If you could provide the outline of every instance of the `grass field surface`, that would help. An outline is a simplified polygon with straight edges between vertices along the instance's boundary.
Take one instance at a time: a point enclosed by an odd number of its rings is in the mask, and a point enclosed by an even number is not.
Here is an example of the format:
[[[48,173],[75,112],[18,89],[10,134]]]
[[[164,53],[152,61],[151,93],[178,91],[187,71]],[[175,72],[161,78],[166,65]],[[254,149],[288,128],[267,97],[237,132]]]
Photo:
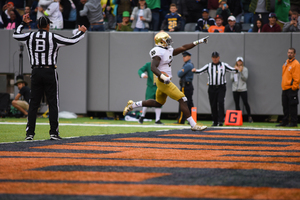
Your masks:
[[[87,136],[100,135],[115,134],[122,133],[122,134],[138,132],[145,132],[163,130],[181,129],[190,127],[187,123],[187,121],[185,125],[178,125],[174,124],[175,120],[161,120],[165,125],[155,125],[153,120],[150,122],[144,122],[142,125],[137,122],[130,122],[122,120],[105,120],[93,118],[85,117],[81,117],[76,119],[60,119],[60,128],[59,126],[60,133],[62,138],[72,137]],[[27,119],[23,118],[0,118],[0,142],[13,142],[24,141],[25,135],[25,131]],[[36,134],[33,140],[42,140],[49,139],[49,118],[37,118]],[[250,123],[244,122],[242,126],[223,126],[222,128],[250,128],[273,129],[279,130],[281,129],[286,130],[290,129],[292,130],[296,130],[299,128],[279,128],[275,127],[276,123],[264,123],[260,122]],[[199,121],[197,122],[210,127],[212,123],[211,121]],[[222,127],[214,127],[216,128],[220,128]]]

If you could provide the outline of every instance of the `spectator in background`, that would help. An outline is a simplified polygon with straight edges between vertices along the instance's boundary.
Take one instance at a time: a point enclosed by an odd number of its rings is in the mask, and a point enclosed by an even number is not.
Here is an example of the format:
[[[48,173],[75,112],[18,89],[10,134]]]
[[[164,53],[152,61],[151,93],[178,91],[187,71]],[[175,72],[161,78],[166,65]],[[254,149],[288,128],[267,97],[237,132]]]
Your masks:
[[[219,7],[219,0],[208,0],[207,8],[209,9],[209,16],[213,18],[216,16],[216,12]]]
[[[220,0],[219,7],[217,10],[216,14],[222,16],[223,20],[222,24],[225,26],[228,24],[227,20],[230,15],[231,17],[231,12],[227,3],[227,0]]]
[[[161,5],[160,14],[160,25],[162,24],[163,20],[164,20],[166,15],[170,12],[170,5],[173,3],[175,3],[176,6],[176,0],[160,0]]]
[[[123,18],[123,13],[124,11],[128,11],[130,14],[132,11],[132,7],[134,7],[134,2],[131,0],[114,0],[113,3],[118,5],[116,9],[117,9],[116,23],[118,23],[122,22]]]
[[[225,27],[225,32],[241,32],[241,25],[238,23],[236,23],[236,18],[234,16],[230,16],[229,18],[228,16],[228,23]]]
[[[31,10],[30,6],[26,6],[25,9],[25,15],[28,14],[29,14],[30,18],[33,19],[31,18],[35,19],[35,20],[33,20],[27,25],[30,30],[31,29],[36,29],[37,27],[36,25],[36,12],[32,11]],[[27,28],[27,27],[23,27],[26,28]]]
[[[181,29],[181,15],[177,13],[177,9],[176,4],[172,3],[170,6],[170,13],[167,14],[164,19],[161,26],[161,30],[173,32],[176,31],[180,31]]]
[[[113,0],[101,0],[101,4],[103,12],[104,17],[104,21],[107,22],[107,28],[110,29],[115,29],[116,18],[114,14],[115,4],[113,4]]]
[[[251,29],[247,32],[258,32],[258,33],[262,32],[263,22],[261,18],[260,18],[259,19],[258,18],[254,24],[254,25],[253,29]]]
[[[215,21],[215,19],[209,16],[209,12],[208,9],[203,9],[202,12],[202,18],[198,19],[197,24],[195,28],[195,31],[199,31],[208,32],[209,27],[216,24]]]
[[[238,71],[238,73],[231,73],[231,81],[233,82],[232,85],[233,96],[235,104],[235,110],[241,110],[240,107],[240,96],[246,109],[248,116],[248,121],[249,123],[253,123],[253,119],[252,119],[250,107],[248,103],[247,86],[248,73],[248,69],[244,66],[243,57],[237,57],[235,67]]]
[[[22,20],[22,18],[18,12],[14,7],[14,4],[11,2],[9,2],[3,6],[3,13],[2,11],[1,15],[3,22],[3,26],[8,30],[12,30],[16,28],[21,24]]]
[[[241,0],[227,0],[227,3],[230,9],[231,13],[231,15],[232,15],[237,18],[238,15],[242,13]]]
[[[296,12],[300,13],[300,1],[298,0],[290,0],[290,7],[291,11],[298,11]]]
[[[209,26],[211,27],[208,29],[208,32],[213,33],[215,32],[224,33],[225,29],[225,26],[222,25],[223,20],[222,16],[218,15],[215,17],[216,25]]]
[[[289,22],[289,18],[290,4],[290,0],[276,0],[275,9],[275,13],[277,17],[277,23],[281,28],[282,30],[284,23]]]
[[[63,24],[64,29],[75,29],[76,27],[77,12],[76,11],[76,5],[78,5],[79,0],[60,0],[60,4],[62,8],[63,22],[64,26]]]
[[[92,31],[105,31],[104,24],[103,25],[104,20],[103,17],[102,8],[99,0],[88,0],[84,5],[83,10],[82,10],[79,12],[80,16],[87,16],[88,20],[89,20],[90,26],[89,30]]]
[[[150,29],[153,31],[159,31],[160,29],[160,11],[161,7],[160,0],[146,0],[147,5],[151,11],[152,17],[150,25]]]
[[[254,23],[253,18],[253,13],[249,11],[249,7],[251,2],[251,0],[242,0],[243,11],[244,19],[243,23]]]
[[[20,16],[24,15],[25,6],[24,2],[24,0],[9,0],[10,3],[11,1],[14,5],[15,10],[16,9]],[[26,4],[29,4],[29,2],[27,1],[25,1]]]
[[[198,19],[202,17],[202,10],[207,7],[207,0],[185,0],[186,5],[188,14],[187,16],[186,23],[196,23]]]
[[[88,1],[86,0],[80,0],[76,6],[77,15],[76,26],[80,25],[80,26],[84,25],[88,30],[90,26],[90,25],[89,21],[87,17],[88,16],[80,16],[80,11],[83,10],[84,6],[84,4]],[[77,28],[75,31],[77,32]]]
[[[50,25],[50,29],[55,30],[53,29],[57,29],[59,30],[63,29],[63,18],[62,14],[60,10],[60,5],[58,1],[59,0],[55,0],[45,9],[41,6],[38,7],[39,12],[40,12],[45,16],[49,18],[52,23]]]
[[[184,29],[186,22],[186,18],[187,20],[188,13],[186,5],[185,0],[176,0],[176,3],[178,11],[177,12],[181,15],[182,19],[181,27],[181,31],[184,31]]]
[[[37,29],[37,19],[38,5],[39,1],[38,0],[34,0],[30,8],[30,18],[32,21],[30,23],[31,28],[33,29]]]
[[[282,80],[281,85],[282,89],[282,93],[281,97],[282,101],[283,113],[284,115],[281,123],[275,126],[297,127],[298,118],[297,120],[298,106],[299,102],[298,95],[300,79],[300,66],[299,62],[295,58],[296,54],[296,50],[293,48],[289,48],[287,54],[288,58],[282,67]],[[290,124],[289,122],[289,118],[291,119]]]
[[[30,93],[30,89],[31,88],[27,87],[27,82],[22,79],[18,79],[14,85],[18,87],[19,91],[19,92],[15,97],[15,98],[12,102],[12,106],[14,107],[23,113],[23,114],[26,118],[28,114],[29,105]]]
[[[258,18],[262,18],[263,22],[263,24],[265,24],[269,23],[268,16],[271,11],[271,5],[270,1],[272,0],[251,0],[249,10],[249,12],[255,13],[253,15],[253,22],[255,22]]]
[[[276,14],[274,13],[270,13],[269,16],[269,23],[265,24],[262,29],[262,32],[280,32],[282,31],[280,26],[276,23],[277,19]]]
[[[121,23],[117,23],[116,27],[116,31],[133,31],[133,27],[132,29],[131,24],[129,17],[130,17],[130,15],[129,11],[124,11],[123,14],[122,22]]]
[[[130,20],[132,20],[132,23],[131,28],[133,28],[133,31],[138,32],[148,32],[149,28],[149,22],[151,22],[152,17],[151,12],[152,11],[148,8],[145,0],[139,0],[138,5],[137,7],[134,7]]]
[[[283,27],[283,32],[299,32],[300,30],[300,17],[298,13],[299,12],[293,11],[291,16],[291,20],[290,22],[286,22]]]

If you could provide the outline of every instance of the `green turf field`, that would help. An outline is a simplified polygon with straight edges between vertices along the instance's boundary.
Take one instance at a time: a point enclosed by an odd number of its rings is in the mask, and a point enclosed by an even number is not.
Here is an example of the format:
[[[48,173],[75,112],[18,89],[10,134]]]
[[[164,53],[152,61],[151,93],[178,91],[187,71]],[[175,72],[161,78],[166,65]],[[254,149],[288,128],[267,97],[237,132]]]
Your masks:
[[[127,133],[140,132],[144,132],[161,130],[182,129],[184,126],[179,126],[174,124],[175,120],[160,120],[166,125],[155,126],[154,121],[150,122],[144,122],[142,127],[138,122],[129,122],[121,120],[110,120],[92,119],[88,117],[81,117],[76,119],[60,119],[60,131],[61,137],[68,137],[87,136],[109,134]],[[25,130],[27,119],[23,118],[0,118],[0,142],[11,142],[24,141],[25,135]],[[49,138],[49,124],[48,118],[37,118],[36,134],[33,140],[43,140]],[[242,128],[261,128],[280,129],[275,127],[276,123],[265,123],[261,122],[251,123],[244,122]],[[212,123],[211,121],[201,121],[201,123],[210,127]],[[114,123],[117,126],[96,126],[99,125],[107,125],[105,124],[114,125]],[[186,124],[185,127],[189,129],[189,125]],[[125,127],[117,125],[130,125]],[[6,122],[10,124],[2,124]],[[298,129],[296,128],[289,128],[292,129]]]

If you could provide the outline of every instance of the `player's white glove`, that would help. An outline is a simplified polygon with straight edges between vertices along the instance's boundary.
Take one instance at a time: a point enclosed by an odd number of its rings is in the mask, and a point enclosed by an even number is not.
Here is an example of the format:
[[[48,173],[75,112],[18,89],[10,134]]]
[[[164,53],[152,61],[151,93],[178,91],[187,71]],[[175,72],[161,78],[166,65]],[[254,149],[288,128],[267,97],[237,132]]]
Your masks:
[[[194,45],[197,45],[203,43],[208,43],[208,40],[209,36],[208,36],[205,37],[200,39],[193,42]]]
[[[161,74],[160,76],[160,80],[161,78],[163,80],[165,84],[169,84],[171,80],[170,81],[170,77],[168,77],[163,74]]]

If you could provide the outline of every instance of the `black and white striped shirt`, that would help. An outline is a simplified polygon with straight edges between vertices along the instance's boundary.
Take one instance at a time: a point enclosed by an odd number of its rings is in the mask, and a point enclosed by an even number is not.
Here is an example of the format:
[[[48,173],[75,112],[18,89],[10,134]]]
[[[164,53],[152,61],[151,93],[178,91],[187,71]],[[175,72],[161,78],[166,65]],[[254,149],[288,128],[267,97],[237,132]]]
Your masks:
[[[225,75],[226,71],[235,72],[237,72],[237,70],[226,63],[222,62],[220,62],[216,64],[212,63],[207,64],[201,68],[196,70],[195,73],[201,74],[204,73],[208,73],[208,84],[211,85],[222,85],[226,83],[226,79]]]
[[[24,26],[24,22],[22,22],[17,28],[13,34],[13,38],[19,41],[27,46],[29,56],[30,64],[33,65],[56,65],[58,53],[59,48],[63,46],[71,45],[75,44],[81,40],[85,36],[84,32],[79,31],[77,34],[70,38],[65,37],[58,34],[52,33],[41,29],[35,32],[21,33]]]

